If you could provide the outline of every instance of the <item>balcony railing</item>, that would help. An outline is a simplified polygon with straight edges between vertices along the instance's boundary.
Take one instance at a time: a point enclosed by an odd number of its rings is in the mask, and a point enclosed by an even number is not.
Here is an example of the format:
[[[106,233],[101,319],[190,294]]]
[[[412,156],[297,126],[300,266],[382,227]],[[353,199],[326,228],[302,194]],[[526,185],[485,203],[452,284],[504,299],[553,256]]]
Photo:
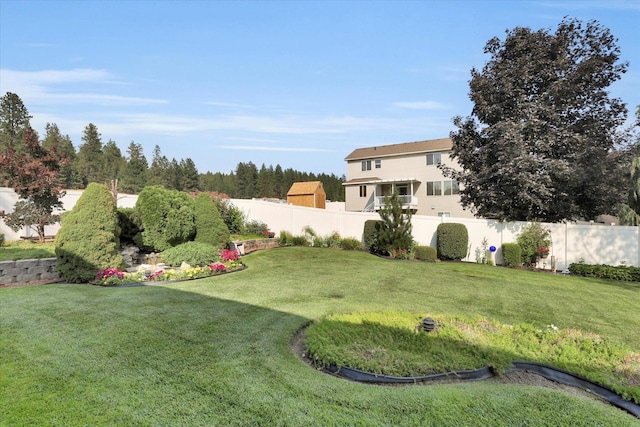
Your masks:
[[[402,195],[398,196],[402,203],[402,209],[417,209],[418,205],[418,199],[416,196],[408,195]],[[385,201],[385,196],[376,197],[374,203],[374,209],[377,210],[381,209],[384,205]]]

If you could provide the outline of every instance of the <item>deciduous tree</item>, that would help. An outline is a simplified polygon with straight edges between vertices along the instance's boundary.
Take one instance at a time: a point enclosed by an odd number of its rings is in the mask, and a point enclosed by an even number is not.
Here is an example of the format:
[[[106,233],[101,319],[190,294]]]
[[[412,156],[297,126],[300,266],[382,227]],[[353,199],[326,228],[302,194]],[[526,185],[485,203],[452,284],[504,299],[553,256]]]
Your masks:
[[[623,198],[624,184],[616,170],[620,163],[615,150],[615,130],[625,122],[628,110],[620,99],[610,97],[607,88],[627,70],[628,64],[619,62],[620,50],[611,32],[593,20],[585,24],[575,19],[564,19],[555,32],[518,27],[508,31],[504,40],[493,38],[485,45],[485,53],[492,56],[482,70],[471,69],[470,97],[474,104],[471,117],[454,117],[455,131],[450,134],[454,144],[452,156],[462,167],[463,171],[456,171],[445,165],[441,166],[446,174],[462,183],[461,196],[462,205],[474,209],[478,216],[506,220],[533,220],[555,221],[580,218],[591,219],[600,214],[610,212]]]

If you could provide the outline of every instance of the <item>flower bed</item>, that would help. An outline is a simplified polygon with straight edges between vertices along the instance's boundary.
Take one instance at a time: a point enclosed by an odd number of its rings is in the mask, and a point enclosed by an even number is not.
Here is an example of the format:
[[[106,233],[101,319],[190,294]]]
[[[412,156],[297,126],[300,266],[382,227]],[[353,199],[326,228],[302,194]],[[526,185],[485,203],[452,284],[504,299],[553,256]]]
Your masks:
[[[244,264],[240,261],[238,252],[234,250],[228,250],[224,249],[221,254],[222,262],[217,262],[204,266],[184,266],[180,268],[175,268],[160,269],[153,272],[149,270],[144,269],[134,272],[126,272],[118,269],[110,268],[99,270],[96,274],[96,281],[93,283],[103,286],[116,286],[130,284],[152,282],[160,282],[184,280],[198,279],[238,271],[244,269]]]

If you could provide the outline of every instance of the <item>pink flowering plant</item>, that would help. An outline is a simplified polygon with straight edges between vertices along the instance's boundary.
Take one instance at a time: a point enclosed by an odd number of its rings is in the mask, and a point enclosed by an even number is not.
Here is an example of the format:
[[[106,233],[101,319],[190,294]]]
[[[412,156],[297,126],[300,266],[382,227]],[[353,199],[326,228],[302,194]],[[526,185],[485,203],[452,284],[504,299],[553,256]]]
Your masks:
[[[225,249],[220,253],[221,257],[224,262],[233,261],[235,261],[239,259],[239,254],[237,250],[233,250]]]
[[[124,283],[126,275],[126,273],[122,271],[115,268],[107,268],[99,270],[96,274],[96,278],[101,284],[106,285],[115,285]]]

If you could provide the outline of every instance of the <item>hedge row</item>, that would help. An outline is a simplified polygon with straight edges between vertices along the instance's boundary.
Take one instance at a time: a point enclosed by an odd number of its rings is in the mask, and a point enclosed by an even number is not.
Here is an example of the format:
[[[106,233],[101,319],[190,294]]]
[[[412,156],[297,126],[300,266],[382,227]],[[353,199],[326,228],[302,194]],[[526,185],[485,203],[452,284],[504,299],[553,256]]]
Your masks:
[[[628,266],[593,265],[582,263],[573,263],[568,267],[571,274],[587,277],[610,279],[624,281],[633,281],[640,282],[640,267]]]

